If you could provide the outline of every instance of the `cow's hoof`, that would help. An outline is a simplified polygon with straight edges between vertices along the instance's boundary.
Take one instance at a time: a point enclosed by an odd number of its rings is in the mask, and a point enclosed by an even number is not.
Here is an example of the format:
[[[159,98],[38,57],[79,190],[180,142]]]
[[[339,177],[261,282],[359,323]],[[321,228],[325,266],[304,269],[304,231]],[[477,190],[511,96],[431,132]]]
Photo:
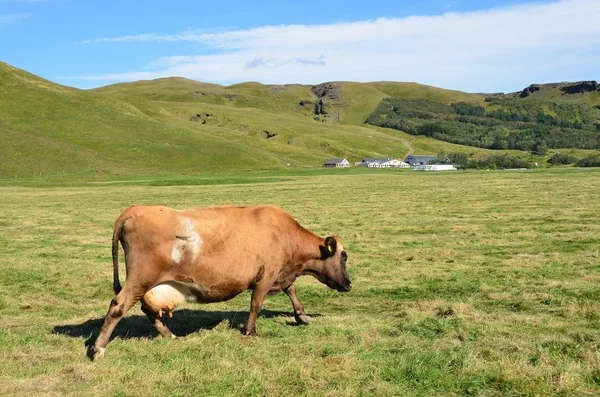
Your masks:
[[[100,359],[104,356],[105,348],[97,347],[93,346],[89,346],[87,350],[87,355],[90,360],[94,361]]]
[[[246,330],[245,333],[246,337],[247,336],[255,337],[259,335],[255,332],[257,331],[252,331]]]
[[[298,325],[309,325],[309,320],[307,315],[303,314],[299,315],[295,315],[295,319]]]

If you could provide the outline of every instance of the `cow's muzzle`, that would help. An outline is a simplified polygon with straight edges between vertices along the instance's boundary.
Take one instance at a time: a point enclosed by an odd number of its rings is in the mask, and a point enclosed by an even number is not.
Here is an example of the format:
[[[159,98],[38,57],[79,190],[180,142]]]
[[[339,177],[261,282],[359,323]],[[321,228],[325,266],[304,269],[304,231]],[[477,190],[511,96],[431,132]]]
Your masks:
[[[352,289],[352,285],[353,284],[349,283],[348,284],[340,286],[337,290],[339,292],[348,292]]]

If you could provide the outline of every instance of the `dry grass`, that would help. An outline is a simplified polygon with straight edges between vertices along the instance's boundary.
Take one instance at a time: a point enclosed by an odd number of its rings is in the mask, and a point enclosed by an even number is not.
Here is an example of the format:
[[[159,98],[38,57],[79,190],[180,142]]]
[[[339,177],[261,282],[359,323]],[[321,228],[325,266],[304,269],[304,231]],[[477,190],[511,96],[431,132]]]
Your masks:
[[[193,186],[140,186],[135,183],[110,183],[65,187],[0,187],[0,371],[1,395],[280,395],[339,396],[378,395],[449,396],[600,395],[600,298],[598,249],[600,241],[600,171],[572,169],[521,172],[472,172],[445,174],[385,171],[351,175],[325,172],[321,175],[273,177],[266,184],[249,174],[249,184],[213,184]],[[354,287],[350,294],[338,294],[306,276],[297,282],[299,296],[312,320],[309,327],[294,327],[290,303],[284,294],[268,298],[257,324],[259,338],[246,338],[238,331],[247,319],[250,295],[246,293],[228,302],[201,306],[188,305],[175,313],[171,328],[181,337],[173,341],[155,338],[153,328],[137,306],[118,326],[104,360],[92,363],[85,358],[85,342],[96,334],[111,297],[110,240],[113,220],[131,203],[159,203],[179,208],[233,204],[275,204],[291,212],[300,222],[320,235],[340,234],[347,250]],[[191,183],[189,178],[175,183]]]

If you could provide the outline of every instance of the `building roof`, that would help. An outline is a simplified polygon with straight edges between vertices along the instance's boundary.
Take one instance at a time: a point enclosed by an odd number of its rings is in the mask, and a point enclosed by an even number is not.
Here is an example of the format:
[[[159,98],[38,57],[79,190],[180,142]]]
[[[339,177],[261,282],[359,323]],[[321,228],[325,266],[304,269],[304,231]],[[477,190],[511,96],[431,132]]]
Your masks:
[[[344,158],[330,158],[332,159],[327,159],[324,164],[337,164],[343,162],[344,160],[348,161]]]
[[[413,169],[417,171],[442,171],[457,170],[453,165],[449,164],[436,164],[434,165],[419,165],[414,167]]]
[[[411,155],[406,157],[408,160],[408,158],[412,158],[417,161],[428,161],[436,158],[435,156],[425,155]]]
[[[364,163],[373,163],[373,162],[377,163],[381,163],[385,162],[390,161],[390,158],[363,158],[361,162]]]

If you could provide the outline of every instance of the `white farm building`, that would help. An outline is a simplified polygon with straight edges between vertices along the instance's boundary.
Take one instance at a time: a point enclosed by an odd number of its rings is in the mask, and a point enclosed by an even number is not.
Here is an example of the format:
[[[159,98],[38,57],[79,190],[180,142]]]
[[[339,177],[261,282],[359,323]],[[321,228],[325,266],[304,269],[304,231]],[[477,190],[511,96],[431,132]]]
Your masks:
[[[453,166],[455,165],[447,164],[427,164],[423,165],[417,165],[413,167],[413,170],[418,171],[447,171],[458,170]]]
[[[323,167],[328,168],[345,168],[349,167],[349,163],[347,159],[343,158],[330,158],[332,159],[327,159],[323,166]]]
[[[393,159],[394,160],[390,160],[381,162],[372,162],[367,165],[370,168],[409,168],[410,166],[409,164],[399,160]]]

